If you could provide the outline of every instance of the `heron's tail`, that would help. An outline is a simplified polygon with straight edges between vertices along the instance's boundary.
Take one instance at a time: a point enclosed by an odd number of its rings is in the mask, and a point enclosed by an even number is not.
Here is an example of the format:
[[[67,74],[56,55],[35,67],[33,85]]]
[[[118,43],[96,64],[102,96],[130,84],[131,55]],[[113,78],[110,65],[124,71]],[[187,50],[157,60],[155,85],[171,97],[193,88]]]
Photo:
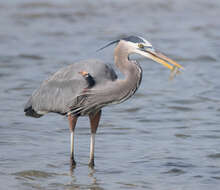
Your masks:
[[[42,116],[44,115],[42,115],[37,113],[32,107],[33,106],[28,106],[30,107],[25,107],[24,110],[26,116],[28,116],[38,118]]]

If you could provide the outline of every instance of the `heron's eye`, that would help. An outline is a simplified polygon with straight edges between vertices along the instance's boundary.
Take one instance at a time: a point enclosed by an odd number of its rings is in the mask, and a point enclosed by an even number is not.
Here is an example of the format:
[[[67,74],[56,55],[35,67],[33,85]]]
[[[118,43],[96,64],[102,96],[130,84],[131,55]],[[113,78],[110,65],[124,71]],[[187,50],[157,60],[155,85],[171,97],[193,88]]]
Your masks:
[[[142,49],[144,48],[144,45],[140,43],[139,45],[138,43],[138,47]]]

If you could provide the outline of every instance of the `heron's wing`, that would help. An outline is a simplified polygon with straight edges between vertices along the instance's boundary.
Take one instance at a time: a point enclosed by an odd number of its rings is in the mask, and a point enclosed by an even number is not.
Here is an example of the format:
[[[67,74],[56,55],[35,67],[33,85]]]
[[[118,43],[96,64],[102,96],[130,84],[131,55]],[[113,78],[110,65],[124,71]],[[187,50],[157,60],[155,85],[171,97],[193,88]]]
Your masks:
[[[107,81],[111,81],[116,80],[117,76],[112,68],[107,65],[99,61],[93,60],[89,60],[87,61],[75,63],[66,67],[61,69],[54,74],[42,83],[40,87],[33,93],[26,105],[25,108],[31,107],[38,113],[43,114],[47,112],[55,112],[63,114],[67,113],[66,112],[66,105],[68,105],[68,102],[81,94],[81,93],[87,86],[86,80],[79,74],[79,71],[85,70],[91,74],[94,78],[97,84],[101,84]]]
[[[69,112],[76,115],[86,115],[96,111],[107,105],[112,104],[116,104],[120,103],[124,101],[132,95],[133,95],[135,91],[130,91],[129,88],[124,85],[122,80],[118,80],[116,81],[110,81],[106,83],[103,85],[99,85],[84,92],[72,100],[72,104],[71,102],[68,104],[69,108]]]

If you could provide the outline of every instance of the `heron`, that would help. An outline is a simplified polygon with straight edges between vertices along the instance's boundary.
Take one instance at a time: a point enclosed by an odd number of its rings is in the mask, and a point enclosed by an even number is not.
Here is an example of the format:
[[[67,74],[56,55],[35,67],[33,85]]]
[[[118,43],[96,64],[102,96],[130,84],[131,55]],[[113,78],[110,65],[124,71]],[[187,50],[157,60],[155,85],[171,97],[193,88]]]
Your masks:
[[[116,66],[122,74],[123,78],[119,78],[112,67],[98,60],[87,60],[74,63],[62,68],[52,75],[46,80],[42,82],[39,88],[35,90],[27,102],[24,109],[25,115],[38,118],[50,112],[56,113],[67,116],[69,122],[70,136],[70,158],[73,166],[76,164],[74,156],[74,132],[77,121],[80,116],[88,116],[90,121],[90,128],[91,132],[90,139],[90,147],[89,166],[94,167],[95,137],[101,116],[102,112],[102,108],[111,104],[118,104],[123,102],[134,95],[140,85],[142,78],[142,69],[138,62],[129,58],[131,54],[138,54],[161,64],[171,70],[179,71],[184,68],[180,64],[162,54],[154,49],[150,42],[142,37],[136,36],[129,36],[111,42],[98,50],[101,50],[111,45],[115,44],[114,55],[114,61]]]

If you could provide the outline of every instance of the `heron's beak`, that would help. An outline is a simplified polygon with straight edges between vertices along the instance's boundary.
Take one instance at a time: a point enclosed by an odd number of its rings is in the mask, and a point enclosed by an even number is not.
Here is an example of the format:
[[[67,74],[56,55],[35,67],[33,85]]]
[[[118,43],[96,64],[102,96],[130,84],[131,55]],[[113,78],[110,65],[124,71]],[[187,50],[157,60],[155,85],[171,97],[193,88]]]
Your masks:
[[[159,63],[168,68],[171,70],[170,79],[172,79],[176,76],[175,75],[180,73],[181,71],[178,69],[183,69],[181,70],[185,69],[179,64],[173,60],[167,57],[161,53],[159,52],[154,51],[152,48],[142,48],[144,49],[139,49],[138,53],[150,59],[154,60],[154,61]]]
[[[173,60],[171,59],[159,52],[154,51],[150,49],[146,49],[145,52],[149,54],[148,55],[147,57],[159,63],[173,71],[173,70],[184,69],[182,66]]]

